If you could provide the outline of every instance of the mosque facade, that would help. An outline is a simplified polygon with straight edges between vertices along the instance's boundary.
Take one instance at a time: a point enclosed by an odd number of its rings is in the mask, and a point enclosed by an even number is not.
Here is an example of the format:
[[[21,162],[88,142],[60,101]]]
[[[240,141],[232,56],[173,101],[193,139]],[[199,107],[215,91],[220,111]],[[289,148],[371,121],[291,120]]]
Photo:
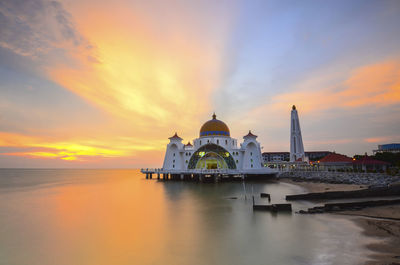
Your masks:
[[[169,139],[170,141],[167,146],[162,170],[171,172],[176,171],[183,173],[201,170],[220,170],[240,174],[266,174],[273,173],[271,169],[263,166],[263,163],[260,144],[257,140],[257,136],[250,132],[243,137],[243,142],[238,145],[238,140],[231,137],[229,127],[222,121],[217,119],[215,113],[211,119],[204,123],[200,128],[199,137],[193,140],[193,144],[190,143],[184,144],[182,138],[176,133]]]

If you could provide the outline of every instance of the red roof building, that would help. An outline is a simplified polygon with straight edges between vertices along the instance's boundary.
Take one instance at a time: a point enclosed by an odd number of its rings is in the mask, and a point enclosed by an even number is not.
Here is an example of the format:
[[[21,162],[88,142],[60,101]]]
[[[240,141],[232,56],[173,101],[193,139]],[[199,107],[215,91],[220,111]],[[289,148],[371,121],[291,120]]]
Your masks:
[[[319,160],[320,163],[352,163],[353,161],[353,159],[347,156],[340,154],[334,153],[332,153]]]
[[[335,170],[340,169],[348,169],[353,167],[353,159],[347,156],[340,154],[335,153],[331,153],[319,160],[318,163],[320,168],[328,170],[331,169]]]
[[[357,160],[353,161],[354,169],[356,169],[366,171],[374,170],[379,171],[386,170],[390,163],[374,159],[366,155],[361,158]]]

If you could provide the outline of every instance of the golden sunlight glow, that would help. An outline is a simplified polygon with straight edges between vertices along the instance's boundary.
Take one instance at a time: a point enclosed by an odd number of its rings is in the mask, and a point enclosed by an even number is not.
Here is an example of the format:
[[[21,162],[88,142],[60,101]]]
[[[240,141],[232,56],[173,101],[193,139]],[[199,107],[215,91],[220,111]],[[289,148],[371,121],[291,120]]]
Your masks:
[[[0,146],[25,148],[29,150],[24,152],[16,152],[4,153],[1,155],[24,156],[36,158],[60,159],[72,161],[75,160],[83,161],[89,157],[97,157],[110,158],[127,157],[131,156],[140,151],[159,150],[160,143],[151,143],[143,145],[139,145],[127,138],[122,140],[106,141],[96,141],[92,139],[88,140],[78,140],[74,139],[69,142],[50,142],[48,140],[38,137],[27,136],[19,134],[4,133],[0,132]]]
[[[52,80],[82,97],[99,107],[116,116],[130,119],[133,124],[149,127],[154,124],[163,128],[167,125],[170,127],[185,126],[186,131],[193,130],[197,118],[208,111],[210,103],[209,99],[211,91],[218,87],[221,68],[222,43],[227,33],[210,36],[210,40],[203,39],[199,36],[192,36],[193,29],[182,23],[169,21],[168,34],[161,34],[158,29],[152,26],[154,18],[124,10],[118,10],[119,18],[114,17],[111,12],[93,13],[76,17],[80,31],[96,45],[96,56],[97,62],[88,61],[84,55],[78,55],[76,60],[80,63],[75,67],[65,66],[62,61],[57,65],[48,69],[48,74]]]

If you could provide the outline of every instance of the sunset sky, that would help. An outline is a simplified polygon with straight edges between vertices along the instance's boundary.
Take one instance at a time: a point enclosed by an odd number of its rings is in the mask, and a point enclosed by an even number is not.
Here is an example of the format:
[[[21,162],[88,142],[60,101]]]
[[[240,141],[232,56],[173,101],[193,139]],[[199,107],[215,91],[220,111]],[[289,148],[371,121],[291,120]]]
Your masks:
[[[334,151],[348,155],[370,153],[380,144],[400,141],[400,1],[347,1],[186,1],[69,0],[61,1],[33,0],[1,0],[0,5],[0,167],[108,167],[161,167],[168,138],[176,132],[187,142],[199,136],[200,126],[214,113],[229,126],[232,137],[240,139],[250,130],[257,135],[264,151],[289,151],[290,110],[292,105],[296,105],[299,113],[305,151],[323,150]]]

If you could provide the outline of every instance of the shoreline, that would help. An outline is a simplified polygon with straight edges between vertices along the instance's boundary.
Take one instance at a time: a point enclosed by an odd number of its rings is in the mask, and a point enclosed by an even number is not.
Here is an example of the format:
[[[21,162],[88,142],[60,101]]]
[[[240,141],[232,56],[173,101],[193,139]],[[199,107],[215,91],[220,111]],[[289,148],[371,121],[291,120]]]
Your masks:
[[[365,248],[373,252],[368,255],[369,260],[364,264],[369,265],[387,264],[400,265],[400,205],[391,205],[389,206],[382,206],[367,208],[356,211],[343,211],[334,215],[346,216],[358,226],[363,229],[363,234],[369,237],[380,240],[379,242],[364,244]],[[343,184],[337,184],[303,181],[295,181],[285,178],[283,178],[278,181],[295,185],[302,187],[307,192],[345,191],[355,190],[367,188],[367,185]]]

